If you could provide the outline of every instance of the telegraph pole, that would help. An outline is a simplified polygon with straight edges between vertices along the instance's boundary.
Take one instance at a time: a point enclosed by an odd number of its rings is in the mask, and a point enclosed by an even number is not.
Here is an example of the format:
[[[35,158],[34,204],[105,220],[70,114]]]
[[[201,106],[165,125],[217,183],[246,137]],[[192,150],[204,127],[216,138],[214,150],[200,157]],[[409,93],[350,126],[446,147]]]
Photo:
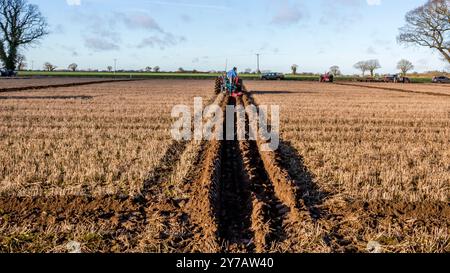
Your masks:
[[[116,77],[117,64],[117,60],[115,57],[114,62],[114,80]]]
[[[260,74],[261,73],[260,68],[260,54],[258,54],[260,53],[256,54],[257,58],[257,74]]]

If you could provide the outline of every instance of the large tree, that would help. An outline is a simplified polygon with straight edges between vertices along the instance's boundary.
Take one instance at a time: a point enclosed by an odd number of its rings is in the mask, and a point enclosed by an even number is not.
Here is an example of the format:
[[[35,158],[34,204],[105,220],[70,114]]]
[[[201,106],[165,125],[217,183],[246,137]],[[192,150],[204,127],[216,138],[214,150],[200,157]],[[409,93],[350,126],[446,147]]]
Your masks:
[[[334,76],[338,76],[341,75],[340,67],[336,65],[332,66],[330,68],[331,75],[332,73]]]
[[[299,67],[297,64],[294,64],[291,66],[292,74],[295,75],[297,74],[297,71]]]
[[[414,67],[414,66],[409,60],[403,59],[399,61],[397,65],[397,69],[399,69],[402,73],[405,77],[407,73],[407,72],[415,68]]]
[[[361,61],[357,63],[354,66],[354,68],[360,70],[362,73],[363,78],[365,76],[365,72],[369,70],[368,66],[366,61]]]
[[[69,65],[68,68],[70,70],[73,72],[75,72],[77,70],[78,66],[76,63],[73,63]]]
[[[44,63],[44,67],[43,65],[44,70],[49,72],[54,71],[57,67],[49,62]]]
[[[367,64],[368,71],[370,71],[372,78],[374,75],[375,70],[379,69],[380,67],[381,69],[381,66],[379,60],[375,59],[372,60],[370,60],[366,61],[366,66]]]
[[[49,32],[47,30],[48,26],[46,20],[42,15],[37,6],[29,3],[25,0],[0,0],[0,58],[6,69],[15,70],[17,66],[17,58],[20,48],[35,43]]]
[[[412,44],[431,48],[439,51],[446,60],[450,63],[450,0],[429,0],[427,3],[407,13],[405,18],[406,20],[406,25],[400,29],[400,34],[398,37],[398,42],[406,44]]]

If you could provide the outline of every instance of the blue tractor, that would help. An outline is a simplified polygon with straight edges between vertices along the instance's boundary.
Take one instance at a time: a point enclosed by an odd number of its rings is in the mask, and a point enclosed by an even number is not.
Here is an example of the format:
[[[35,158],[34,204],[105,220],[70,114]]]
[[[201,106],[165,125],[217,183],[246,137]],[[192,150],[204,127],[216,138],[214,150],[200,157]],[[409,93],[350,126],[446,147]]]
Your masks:
[[[216,78],[215,87],[215,93],[218,94],[222,92],[224,93],[228,93],[230,95],[234,97],[238,97],[243,95],[243,89],[244,91],[243,83],[242,79],[240,77],[236,77],[233,79],[228,78],[226,75],[223,75]]]

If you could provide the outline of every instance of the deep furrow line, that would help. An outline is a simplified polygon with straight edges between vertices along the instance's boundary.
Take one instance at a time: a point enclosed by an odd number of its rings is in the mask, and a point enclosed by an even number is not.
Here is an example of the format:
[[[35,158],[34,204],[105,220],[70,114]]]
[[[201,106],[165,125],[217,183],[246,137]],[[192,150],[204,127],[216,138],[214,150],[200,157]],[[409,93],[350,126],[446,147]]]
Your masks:
[[[290,176],[287,170],[283,167],[282,162],[280,155],[278,151],[269,152],[265,151],[262,151],[261,146],[266,143],[258,137],[257,143],[257,147],[263,163],[264,167],[273,186],[275,194],[284,205],[290,210],[291,218],[297,218],[295,217],[299,212],[299,205],[297,200],[298,190],[297,186],[295,182]],[[252,98],[246,93],[243,97],[244,106],[246,107],[249,105],[257,105]]]
[[[285,238],[284,225],[287,218],[295,218],[297,207],[295,196],[296,187],[273,153],[262,153],[259,145],[264,144],[259,141],[237,140],[235,135],[235,140],[213,141],[209,142],[201,167],[204,171],[195,186],[193,198],[190,202],[189,209],[194,223],[199,227],[199,231],[202,235],[197,242],[197,249],[204,252],[265,252],[270,250],[273,245]],[[236,100],[227,95],[221,105],[224,114],[226,105],[248,105],[250,100],[246,94],[243,99]],[[248,128],[248,114],[245,122]],[[226,126],[224,122],[224,132],[226,136]]]

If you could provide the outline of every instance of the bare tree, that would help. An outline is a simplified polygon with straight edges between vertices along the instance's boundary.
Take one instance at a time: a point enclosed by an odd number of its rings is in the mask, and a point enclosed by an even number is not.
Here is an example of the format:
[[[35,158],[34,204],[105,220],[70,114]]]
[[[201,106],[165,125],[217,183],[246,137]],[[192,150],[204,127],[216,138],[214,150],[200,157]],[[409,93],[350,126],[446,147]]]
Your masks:
[[[330,71],[334,76],[338,76],[342,74],[341,73],[339,66],[335,65],[331,67],[330,66]]]
[[[362,75],[363,77],[365,76],[365,72],[369,70],[368,66],[367,61],[361,61],[357,63],[354,66],[354,68],[362,71]]]
[[[397,39],[400,43],[417,45],[437,50],[441,53],[446,60],[450,63],[450,10],[450,0],[428,0],[428,2],[421,6],[407,13],[405,17],[406,21],[406,25],[400,29],[400,34]]]
[[[68,68],[70,70],[73,72],[75,72],[77,70],[78,66],[76,63],[73,63],[69,65]]]
[[[379,69],[380,67],[381,69],[381,66],[379,60],[373,59],[374,60],[370,60],[366,61],[368,71],[370,71],[372,78],[374,75],[375,70]]]
[[[48,72],[54,71],[57,67],[48,62],[47,61],[44,65],[44,70],[46,71],[50,71]]]
[[[108,72],[112,72],[113,68],[112,66],[108,66],[107,68]]]
[[[148,66],[145,68],[145,72],[151,72],[152,70],[153,69],[149,66]]]
[[[294,76],[295,74],[296,76],[297,72],[299,66],[296,64],[293,64],[291,67],[291,69]]]
[[[160,71],[160,67],[158,66],[156,66],[153,68],[154,72],[158,73]]]
[[[403,59],[399,61],[397,65],[397,69],[399,69],[402,73],[405,77],[407,73],[407,72],[412,70],[413,68],[414,70],[414,66],[409,60]]]
[[[30,4],[25,0],[0,0],[0,58],[4,64],[6,69],[15,70],[17,66],[17,55],[18,57],[20,47],[29,45],[37,42],[44,36],[48,34],[47,30],[48,26],[45,18],[44,18],[36,5]]]
[[[23,54],[19,54],[18,53],[16,62],[17,66],[17,69],[20,70],[25,70],[26,66],[27,68],[26,58]]]

